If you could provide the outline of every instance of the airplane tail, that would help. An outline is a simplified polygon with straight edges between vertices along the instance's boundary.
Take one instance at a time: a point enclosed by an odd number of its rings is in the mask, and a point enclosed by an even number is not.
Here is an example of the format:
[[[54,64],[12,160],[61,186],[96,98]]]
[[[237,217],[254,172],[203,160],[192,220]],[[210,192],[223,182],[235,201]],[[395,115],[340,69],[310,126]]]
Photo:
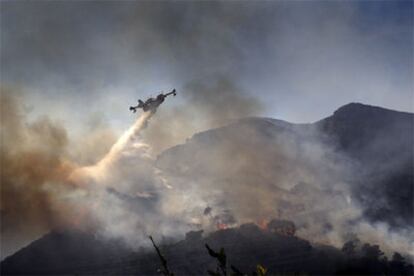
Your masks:
[[[143,101],[139,99],[138,102],[138,104],[139,102],[138,107],[143,107],[144,103]]]

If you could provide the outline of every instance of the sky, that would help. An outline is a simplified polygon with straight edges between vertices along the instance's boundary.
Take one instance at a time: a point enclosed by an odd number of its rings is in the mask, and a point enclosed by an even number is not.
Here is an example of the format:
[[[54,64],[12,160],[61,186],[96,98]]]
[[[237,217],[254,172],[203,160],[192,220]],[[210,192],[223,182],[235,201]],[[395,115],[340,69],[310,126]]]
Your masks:
[[[226,80],[234,86],[237,94],[260,103],[260,107],[245,115],[266,116],[294,122],[313,122],[330,115],[339,107],[350,102],[360,102],[405,111],[413,111],[413,1],[278,1],[258,2],[236,1],[226,2],[206,1],[200,2],[186,1],[1,1],[1,84],[20,92],[22,104],[30,118],[46,114],[68,125],[72,131],[85,131],[85,122],[97,117],[119,131],[124,129],[133,121],[127,108],[142,98],[175,88],[182,93],[167,105],[184,107],[191,103],[191,95],[204,92],[194,91],[186,92],[194,82],[214,87],[218,80]],[[209,92],[220,100],[220,91]],[[231,106],[231,102],[226,102],[225,107]]]

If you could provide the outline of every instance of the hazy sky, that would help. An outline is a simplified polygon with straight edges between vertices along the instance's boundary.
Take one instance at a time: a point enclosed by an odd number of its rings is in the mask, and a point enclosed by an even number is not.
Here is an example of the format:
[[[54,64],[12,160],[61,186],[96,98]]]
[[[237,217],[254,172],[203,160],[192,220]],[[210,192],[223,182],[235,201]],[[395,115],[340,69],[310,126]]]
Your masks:
[[[134,120],[127,109],[138,99],[174,88],[180,92],[188,89],[190,83],[202,82],[213,86],[218,79],[225,79],[235,87],[240,95],[255,98],[263,105],[250,115],[267,116],[294,122],[312,122],[327,116],[340,106],[354,101],[406,111],[414,111],[413,102],[413,1],[280,1],[258,2],[132,1],[1,1],[1,84],[20,91],[22,105],[31,117],[44,114],[61,121],[72,129],[84,129],[86,123],[98,117],[116,129],[124,129]],[[200,93],[212,93],[220,100],[220,92],[191,91],[191,93],[183,93],[163,106],[164,110],[192,102],[188,95]],[[232,106],[231,101],[222,106]]]

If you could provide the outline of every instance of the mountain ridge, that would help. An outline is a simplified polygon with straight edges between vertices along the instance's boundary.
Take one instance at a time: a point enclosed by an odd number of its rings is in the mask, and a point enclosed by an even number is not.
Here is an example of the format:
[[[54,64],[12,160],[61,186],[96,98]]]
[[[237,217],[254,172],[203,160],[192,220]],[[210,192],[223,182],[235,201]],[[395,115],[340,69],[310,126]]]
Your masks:
[[[337,109],[332,115],[313,123],[305,124],[294,124],[277,119],[256,117],[243,118],[222,127],[201,132],[195,134],[184,143],[170,148],[158,156],[155,164],[169,176],[190,179],[195,175],[221,185],[233,178],[232,183],[245,182],[247,187],[253,186],[252,191],[257,188],[257,183],[264,183],[262,187],[274,189],[274,174],[267,175],[269,171],[282,168],[281,173],[289,173],[286,168],[290,170],[302,162],[301,157],[308,148],[301,146],[304,141],[313,140],[325,142],[357,164],[358,181],[351,187],[354,197],[364,209],[364,215],[373,222],[387,223],[396,229],[413,225],[413,156],[412,147],[413,143],[414,114],[355,103],[351,103]],[[110,243],[109,247],[113,246],[110,256],[100,256],[99,253],[104,252],[106,247],[95,242],[91,235],[80,239],[77,235],[53,233],[48,238],[63,247],[38,251],[33,249],[40,243],[34,242],[2,261],[1,266],[9,265],[7,272],[21,274],[22,270],[13,270],[25,263],[44,258],[40,270],[31,270],[32,273],[74,273],[74,265],[79,265],[81,261],[64,263],[68,256],[76,255],[78,249],[72,250],[58,241],[60,236],[64,238],[63,244],[77,243],[86,252],[91,249],[85,256],[97,262],[103,274],[112,274],[110,264],[117,254],[128,260],[130,251],[118,246],[116,242]],[[316,192],[306,183],[297,183],[290,187],[280,187],[281,197],[279,207],[281,216],[290,216],[290,211],[302,208],[300,204],[294,201],[294,195],[305,195],[311,200]],[[115,273],[132,274],[138,266],[146,268],[140,272],[156,274],[156,264],[145,266],[149,260],[156,261],[154,254],[151,258],[144,255],[127,266],[119,268]],[[182,246],[170,248],[166,255],[173,260],[177,248],[184,250],[181,256],[186,259],[203,249],[190,248],[185,241]],[[340,251],[331,248],[316,252],[319,257],[327,258],[332,251],[338,256],[339,266],[346,271],[346,259]],[[221,246],[226,235],[239,234],[238,230],[219,231],[208,240],[214,246]],[[239,159],[253,160],[258,164],[253,168],[236,163]],[[48,251],[58,252],[59,259],[48,265]],[[314,222],[321,225],[324,231],[330,231],[332,226],[326,221]],[[334,261],[322,270],[333,273],[338,262]],[[274,271],[294,271],[278,264],[273,267]],[[229,245],[233,254],[244,247],[238,247],[237,242]],[[262,232],[255,226],[250,226],[252,236]],[[307,225],[297,222],[298,231]],[[225,158],[223,162],[211,163],[218,158]],[[253,204],[260,203],[251,195]],[[374,247],[367,247],[369,252],[376,251]],[[258,254],[262,240],[257,245]],[[231,194],[233,187],[225,192]],[[310,274],[319,272],[310,269]],[[287,144],[287,150],[282,149]],[[196,185],[203,185],[202,181]],[[262,237],[266,240],[267,234]]]
[[[368,214],[376,221],[380,221],[381,213],[388,214],[386,220],[393,226],[413,225],[414,221],[412,204],[414,191],[413,161],[414,129],[414,113],[396,111],[358,103],[350,103],[339,108],[330,116],[313,123],[305,124],[295,124],[280,120],[268,118],[254,117],[242,118],[225,126],[196,133],[183,144],[177,145],[166,150],[157,157],[156,164],[159,168],[175,175],[182,175],[183,170],[209,174],[214,176],[223,173],[220,166],[208,161],[218,157],[222,159],[229,155],[238,156],[243,159],[251,159],[257,155],[258,165],[271,170],[270,162],[279,162],[272,159],[262,163],[261,156],[269,156],[269,150],[283,148],[287,143],[290,150],[297,151],[292,158],[302,155],[303,148],[290,144],[300,144],[304,140],[320,141],[345,159],[354,164],[355,172],[359,178],[358,183],[353,187],[355,197],[366,206]],[[359,186],[378,197],[387,197],[387,204],[378,207],[374,199],[363,197],[358,191]],[[397,181],[401,193],[397,191],[391,192],[394,188],[393,181]],[[396,217],[389,214],[393,212],[397,213]],[[262,177],[259,172],[256,177]]]

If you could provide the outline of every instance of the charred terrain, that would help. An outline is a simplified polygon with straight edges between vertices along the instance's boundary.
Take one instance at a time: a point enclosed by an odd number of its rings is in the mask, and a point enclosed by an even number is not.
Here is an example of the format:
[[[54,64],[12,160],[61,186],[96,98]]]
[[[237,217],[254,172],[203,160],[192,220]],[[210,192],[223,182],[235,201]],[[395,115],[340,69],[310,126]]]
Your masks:
[[[205,244],[216,250],[225,249],[228,263],[245,273],[251,273],[259,263],[267,268],[270,274],[286,273],[319,274],[363,274],[410,275],[414,272],[408,250],[396,254],[388,244],[388,237],[385,233],[381,244],[373,244],[368,236],[360,236],[356,225],[386,225],[389,231],[411,233],[413,222],[414,175],[413,170],[414,114],[353,103],[340,108],[331,116],[312,124],[295,124],[268,118],[245,118],[219,128],[198,133],[184,143],[162,152],[155,161],[156,166],[183,191],[192,191],[196,185],[200,190],[220,187],[224,195],[222,201],[211,201],[202,214],[215,228],[189,232],[184,239],[170,239],[155,236],[172,272],[178,275],[200,275],[216,268],[215,260],[208,255]],[[92,233],[73,230],[51,232],[1,262],[1,274],[158,274],[159,260],[153,249],[135,248],[120,240],[108,240]],[[107,191],[136,206],[142,206],[134,198],[113,189]],[[351,217],[342,211],[348,201],[362,213]],[[324,237],[343,236],[348,233],[348,238],[331,245],[324,245]],[[413,243],[413,237],[409,235],[404,237],[408,247]],[[330,159],[329,166],[321,160]],[[335,182],[345,182],[339,186]]]

